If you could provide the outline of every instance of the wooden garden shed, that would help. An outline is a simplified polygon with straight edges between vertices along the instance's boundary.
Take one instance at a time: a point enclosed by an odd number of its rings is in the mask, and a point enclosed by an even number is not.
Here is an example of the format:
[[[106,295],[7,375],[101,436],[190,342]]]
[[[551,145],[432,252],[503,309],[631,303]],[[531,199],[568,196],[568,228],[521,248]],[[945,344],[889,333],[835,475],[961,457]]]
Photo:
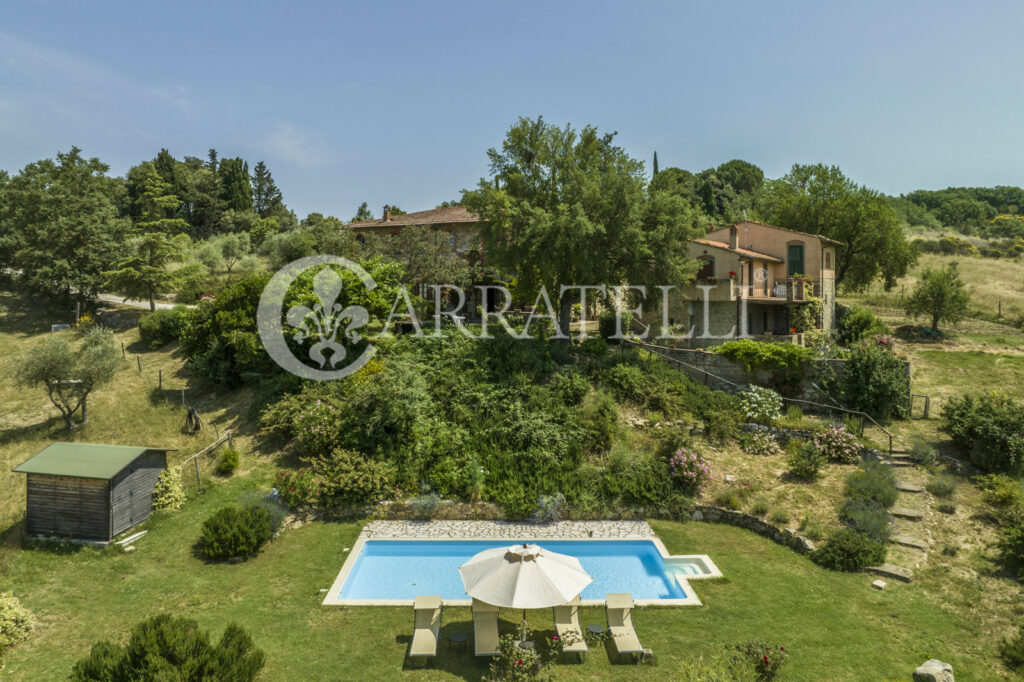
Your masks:
[[[148,518],[152,510],[152,493],[159,474],[166,466],[166,454],[170,449],[79,443],[53,443],[17,467],[12,471],[27,474],[26,493],[26,534],[96,542],[110,542],[115,536]]]

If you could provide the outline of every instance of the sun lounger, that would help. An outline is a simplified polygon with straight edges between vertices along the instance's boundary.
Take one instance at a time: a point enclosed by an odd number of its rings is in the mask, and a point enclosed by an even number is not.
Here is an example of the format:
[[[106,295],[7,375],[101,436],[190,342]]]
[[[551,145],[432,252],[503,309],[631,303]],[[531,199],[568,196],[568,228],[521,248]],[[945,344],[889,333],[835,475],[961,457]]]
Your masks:
[[[557,635],[563,641],[563,657],[568,654],[578,654],[581,661],[583,661],[588,650],[579,623],[579,611],[580,599],[578,595],[576,598],[564,605],[553,607],[553,617]]]
[[[476,656],[497,656],[499,652],[498,607],[473,599],[472,604],[472,612],[474,627],[474,647]]]
[[[632,595],[628,593],[622,594],[606,594],[606,606],[608,629],[613,646],[618,655],[628,654],[639,656],[643,655],[644,649],[637,637],[632,621],[632,611],[634,604]]]
[[[428,658],[436,656],[442,616],[442,598],[439,594],[435,596],[417,596],[414,603],[415,622],[412,641],[409,652],[410,658]]]

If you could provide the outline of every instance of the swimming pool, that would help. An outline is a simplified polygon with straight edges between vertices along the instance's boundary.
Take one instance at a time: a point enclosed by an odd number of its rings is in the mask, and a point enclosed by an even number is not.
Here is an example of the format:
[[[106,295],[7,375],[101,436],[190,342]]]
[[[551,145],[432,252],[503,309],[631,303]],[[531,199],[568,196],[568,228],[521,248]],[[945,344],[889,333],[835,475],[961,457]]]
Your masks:
[[[707,556],[667,557],[660,542],[652,540],[536,540],[525,538],[519,540],[501,539],[473,540],[360,540],[327,595],[324,604],[411,604],[417,595],[440,595],[448,604],[470,603],[457,568],[475,554],[486,549],[527,542],[535,543],[551,551],[577,557],[594,580],[580,595],[584,603],[602,603],[607,593],[631,593],[637,603],[700,604],[687,579],[721,575]]]

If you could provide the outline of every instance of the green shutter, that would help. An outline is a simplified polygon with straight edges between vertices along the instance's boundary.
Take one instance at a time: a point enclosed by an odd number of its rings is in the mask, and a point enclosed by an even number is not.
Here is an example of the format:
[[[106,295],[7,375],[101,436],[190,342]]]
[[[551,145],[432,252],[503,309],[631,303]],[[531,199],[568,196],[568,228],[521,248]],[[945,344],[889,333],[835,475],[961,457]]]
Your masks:
[[[787,247],[787,272],[790,277],[796,274],[805,274],[804,263],[804,244],[789,244]]]

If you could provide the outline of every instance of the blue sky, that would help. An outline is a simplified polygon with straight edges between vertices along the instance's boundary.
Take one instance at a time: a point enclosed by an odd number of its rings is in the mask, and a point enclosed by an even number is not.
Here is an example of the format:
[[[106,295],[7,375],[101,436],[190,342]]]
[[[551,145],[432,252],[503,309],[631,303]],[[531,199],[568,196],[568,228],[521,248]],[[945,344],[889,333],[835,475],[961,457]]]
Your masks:
[[[266,160],[289,204],[300,216],[314,210],[348,219],[364,199],[378,215],[384,202],[419,211],[456,196],[487,172],[485,150],[500,143],[504,132],[519,115],[619,131],[618,143],[648,163],[657,149],[660,165],[698,170],[738,157],[759,164],[770,177],[783,174],[793,162],[834,162],[857,181],[890,193],[955,185],[1024,184],[1024,42],[1024,4],[929,2],[510,2],[307,3],[207,2],[25,2],[0,4],[0,168],[13,170],[76,144],[120,173],[166,146],[173,154],[203,156],[211,145],[224,155]]]

